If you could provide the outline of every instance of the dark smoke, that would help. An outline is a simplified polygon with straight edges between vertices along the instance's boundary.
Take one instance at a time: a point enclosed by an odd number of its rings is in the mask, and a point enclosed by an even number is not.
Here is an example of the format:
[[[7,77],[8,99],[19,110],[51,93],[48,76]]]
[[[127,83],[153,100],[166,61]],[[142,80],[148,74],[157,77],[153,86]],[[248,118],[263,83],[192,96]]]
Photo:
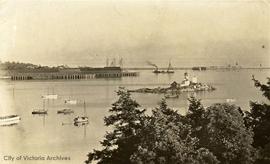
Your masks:
[[[155,67],[155,68],[159,68],[158,67],[156,64],[152,63],[149,61],[147,61],[147,64]]]

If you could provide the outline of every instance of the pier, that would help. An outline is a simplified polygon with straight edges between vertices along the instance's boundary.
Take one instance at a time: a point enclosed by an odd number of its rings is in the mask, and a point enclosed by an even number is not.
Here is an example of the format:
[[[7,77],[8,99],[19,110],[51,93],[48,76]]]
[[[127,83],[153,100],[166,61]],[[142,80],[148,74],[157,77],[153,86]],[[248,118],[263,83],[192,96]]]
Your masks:
[[[9,73],[9,75],[10,79],[15,81],[20,80],[78,80],[83,79],[88,80],[86,79],[103,78],[115,78],[128,77],[137,76],[140,74],[137,72],[128,72],[124,71],[119,67],[105,67],[101,68],[94,68],[66,69],[60,70],[56,72],[13,72]]]

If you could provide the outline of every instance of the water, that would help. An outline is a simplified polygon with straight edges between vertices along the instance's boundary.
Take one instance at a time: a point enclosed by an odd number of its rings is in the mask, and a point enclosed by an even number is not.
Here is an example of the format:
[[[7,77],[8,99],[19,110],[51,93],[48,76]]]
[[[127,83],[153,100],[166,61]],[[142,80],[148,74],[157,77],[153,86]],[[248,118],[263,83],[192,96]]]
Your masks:
[[[183,78],[184,71],[179,70],[172,74],[154,74],[150,71],[141,71],[140,76],[136,77],[128,77],[120,79],[96,79],[76,81],[0,81],[0,114],[19,114],[22,118],[21,122],[17,125],[9,127],[0,127],[0,163],[6,164],[11,163],[31,163],[35,164],[42,163],[83,163],[87,158],[87,153],[91,150],[100,148],[100,143],[105,133],[109,128],[104,126],[103,117],[109,114],[108,110],[113,102],[117,99],[115,91],[121,86],[130,89],[134,89],[144,87],[166,87],[170,83],[174,81],[180,82]],[[239,106],[244,110],[249,110],[249,101],[265,101],[258,89],[254,87],[251,77],[254,74],[256,78],[263,82],[270,76],[269,70],[242,70],[238,71],[210,71],[198,72],[188,71],[191,77],[195,74],[200,82],[211,84],[218,89],[212,92],[205,92],[197,93],[196,96],[201,99],[204,105],[208,106],[214,103],[224,102],[228,99],[235,99],[235,104]],[[133,93],[132,96],[145,108],[150,109],[156,107],[158,102],[163,98],[163,95]],[[29,161],[19,160],[12,162],[2,158],[8,155],[15,157],[22,155],[47,157],[46,156],[55,156],[70,157],[70,160],[33,160]],[[184,93],[177,99],[171,99],[167,100],[169,106],[177,110],[183,114],[186,112],[188,104],[187,99],[192,93]],[[43,108],[41,96],[47,94],[54,94],[59,94],[59,99],[47,101],[45,104],[49,114],[45,116],[32,115],[31,113],[34,108]],[[79,115],[84,115],[83,105],[83,101],[86,101],[86,109],[90,122],[87,126],[76,127],[72,123],[73,118]],[[65,108],[69,107],[76,112],[72,115],[62,115],[56,114],[57,110]],[[76,99],[79,103],[76,105],[64,105],[64,99]],[[149,109],[146,113],[151,113]]]

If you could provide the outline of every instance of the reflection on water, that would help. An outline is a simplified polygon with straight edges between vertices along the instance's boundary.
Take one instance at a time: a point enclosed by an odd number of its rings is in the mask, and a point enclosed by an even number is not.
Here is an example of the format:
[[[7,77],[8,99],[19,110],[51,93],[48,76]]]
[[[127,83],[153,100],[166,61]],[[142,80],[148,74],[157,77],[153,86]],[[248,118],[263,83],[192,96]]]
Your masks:
[[[62,80],[56,81],[0,81],[0,115],[19,114],[22,119],[17,125],[9,127],[0,127],[0,134],[1,138],[0,147],[0,155],[55,155],[70,156],[71,161],[57,161],[57,163],[83,163],[89,150],[100,148],[99,140],[101,141],[105,133],[109,128],[104,126],[103,118],[109,114],[108,110],[113,102],[117,99],[115,91],[120,87],[124,87],[130,89],[136,89],[144,87],[154,88],[159,86],[163,87],[174,81],[180,82],[183,78],[184,71],[179,70],[172,74],[154,74],[150,71],[142,71],[138,77],[128,77],[120,79],[96,79],[76,81],[66,81]],[[219,102],[224,102],[231,100],[245,110],[249,110],[249,100],[264,100],[260,92],[252,85],[251,76],[253,73],[257,79],[264,82],[270,74],[268,70],[259,71],[257,70],[243,70],[239,71],[204,71],[200,72],[188,71],[191,77],[196,74],[199,82],[212,84],[217,90],[210,92],[199,92],[195,94],[198,98],[202,99],[202,103],[206,106]],[[132,93],[132,97],[135,98],[142,107],[150,109],[156,107],[158,103],[165,95],[153,94]],[[195,93],[181,93],[178,98],[167,99],[167,103],[171,108],[175,109],[184,114],[187,110],[188,102],[187,98]],[[32,115],[31,112],[37,107],[42,107],[42,101],[41,96],[49,93],[58,94],[58,99],[47,101],[45,105],[49,115]],[[74,118],[80,116],[84,116],[84,99],[86,102],[86,112],[90,122],[86,124],[74,124]],[[57,114],[57,111],[65,108],[69,108],[74,111],[74,114]],[[76,100],[77,104],[64,104],[65,100]],[[33,161],[33,163],[47,163],[43,161]],[[20,161],[20,163],[29,163],[29,161]],[[149,109],[146,113],[151,113]]]

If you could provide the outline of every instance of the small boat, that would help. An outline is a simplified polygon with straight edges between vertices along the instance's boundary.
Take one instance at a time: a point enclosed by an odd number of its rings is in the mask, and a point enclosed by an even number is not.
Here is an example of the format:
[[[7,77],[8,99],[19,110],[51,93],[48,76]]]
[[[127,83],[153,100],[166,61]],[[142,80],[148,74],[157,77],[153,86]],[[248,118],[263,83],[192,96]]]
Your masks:
[[[43,95],[42,98],[45,99],[57,99],[58,97],[59,96],[55,94],[52,94],[48,95]]]
[[[172,66],[170,61],[169,64],[167,71],[165,72],[168,73],[174,73],[173,67]]]
[[[167,70],[166,74],[167,73],[174,73],[174,71],[172,70]]]
[[[88,125],[88,122],[79,122],[81,123],[74,122],[74,126],[78,126],[77,127]]]
[[[77,104],[77,100],[65,100],[65,104],[77,105],[75,104]]]
[[[74,119],[74,124],[84,123],[88,123],[89,119],[88,121],[88,117],[84,116],[81,117],[79,116],[75,118]]]
[[[88,124],[88,120],[89,121],[87,116],[86,115],[86,105],[84,100],[84,116],[79,116],[75,118],[74,119],[74,125],[83,124]]]
[[[68,108],[64,108],[66,109],[59,110],[58,109],[57,114],[70,114],[74,113],[74,111]]]
[[[170,73],[168,74],[173,73],[174,73],[173,67],[172,66],[170,61],[167,69],[168,70],[159,70],[157,66],[155,66],[155,70],[154,68],[153,73],[159,74],[160,73]]]
[[[36,109],[32,111],[32,114],[47,114],[47,110],[41,109]]]
[[[228,103],[231,103],[236,102],[236,99],[226,99],[227,104]]]
[[[32,114],[41,114],[39,115],[47,114],[47,110],[45,110],[45,102],[43,98],[43,109],[34,109],[32,112]]]
[[[1,116],[0,119],[0,126],[6,126],[11,125],[18,124],[21,119],[18,115],[9,115],[7,116]]]

